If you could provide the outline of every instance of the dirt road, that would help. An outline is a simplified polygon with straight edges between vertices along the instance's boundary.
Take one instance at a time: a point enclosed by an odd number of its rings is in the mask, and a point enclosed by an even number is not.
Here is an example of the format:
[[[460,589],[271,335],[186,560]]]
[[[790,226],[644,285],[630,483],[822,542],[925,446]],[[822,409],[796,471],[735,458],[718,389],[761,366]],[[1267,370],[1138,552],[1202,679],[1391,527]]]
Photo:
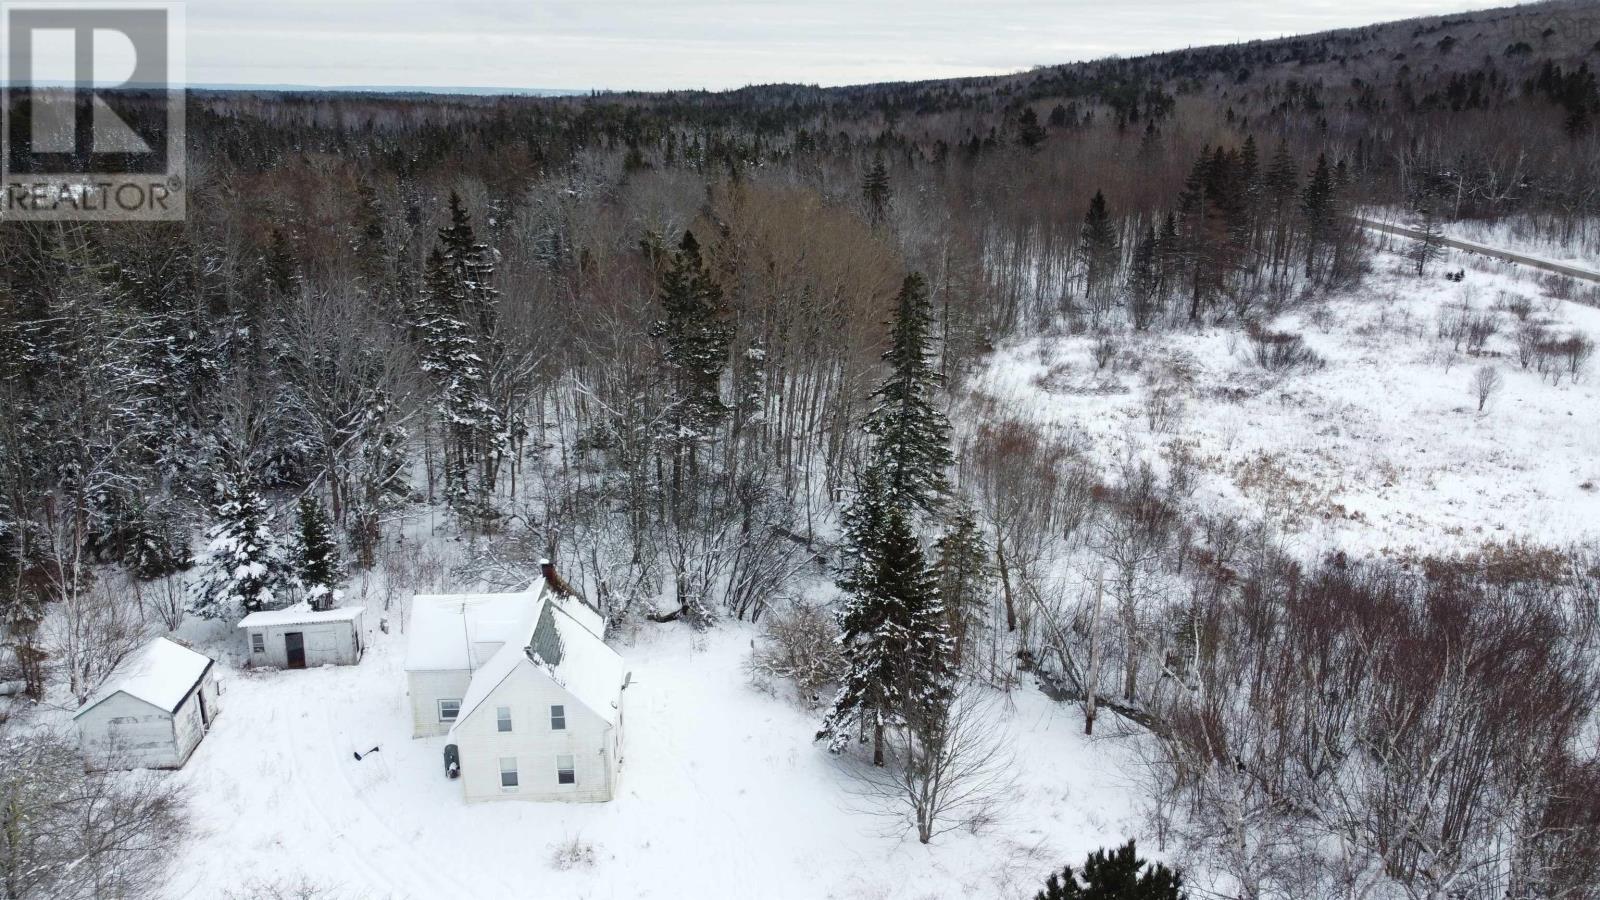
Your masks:
[[[1483,245],[1451,238],[1442,238],[1441,242],[1444,246],[1500,260],[1556,273],[1579,279],[1600,283],[1600,272],[1566,265],[1506,251]],[[1377,231],[1414,239],[1423,237],[1422,232],[1413,228],[1356,217],[1355,221],[1364,227]]]

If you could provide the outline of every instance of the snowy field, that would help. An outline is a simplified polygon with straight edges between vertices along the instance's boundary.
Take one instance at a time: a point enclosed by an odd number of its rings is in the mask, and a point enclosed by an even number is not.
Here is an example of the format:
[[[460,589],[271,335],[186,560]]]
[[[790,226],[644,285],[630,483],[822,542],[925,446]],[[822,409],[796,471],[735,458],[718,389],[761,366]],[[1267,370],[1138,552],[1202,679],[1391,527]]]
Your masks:
[[[970,381],[976,410],[1040,423],[1105,466],[1136,452],[1170,471],[1173,458],[1185,458],[1196,473],[1195,507],[1270,519],[1309,554],[1341,549],[1354,554],[1404,555],[1465,548],[1522,537],[1559,544],[1600,533],[1600,377],[1593,372],[1556,383],[1518,365],[1508,301],[1522,296],[1553,333],[1600,337],[1600,309],[1547,297],[1534,273],[1460,253],[1447,257],[1419,280],[1396,255],[1379,254],[1366,284],[1354,294],[1277,319],[1272,328],[1297,332],[1326,363],[1320,370],[1284,375],[1266,372],[1250,358],[1250,343],[1236,327],[1119,338],[1121,352],[1103,370],[1095,367],[1092,336],[1043,336],[1006,346]],[[1499,329],[1479,355],[1469,355],[1439,337],[1439,322],[1465,309],[1492,316]],[[1499,370],[1503,383],[1481,414],[1471,386],[1476,370],[1487,364]],[[1172,410],[1152,423],[1150,397],[1164,392]],[[1444,270],[1466,268],[1463,282],[1445,281]]]
[[[402,667],[405,635],[380,633],[372,614],[368,654],[359,666],[284,672],[223,669],[223,713],[178,778],[190,790],[200,834],[173,868],[172,898],[216,898],[313,886],[339,898],[957,898],[1030,897],[1047,872],[1100,846],[1137,833],[1131,795],[1111,772],[1124,749],[1114,737],[1087,744],[1075,708],[1055,704],[1030,688],[992,700],[1014,740],[1017,785],[999,818],[978,833],[950,832],[927,847],[872,813],[837,760],[811,741],[817,720],[787,699],[752,688],[744,668],[755,630],[730,623],[701,635],[680,624],[644,627],[622,652],[634,679],[626,697],[625,756],[618,799],[593,805],[510,802],[467,806],[442,769],[443,738],[412,740]],[[557,850],[573,841],[593,849],[593,863],[561,864]],[[358,763],[354,751],[381,750]]]

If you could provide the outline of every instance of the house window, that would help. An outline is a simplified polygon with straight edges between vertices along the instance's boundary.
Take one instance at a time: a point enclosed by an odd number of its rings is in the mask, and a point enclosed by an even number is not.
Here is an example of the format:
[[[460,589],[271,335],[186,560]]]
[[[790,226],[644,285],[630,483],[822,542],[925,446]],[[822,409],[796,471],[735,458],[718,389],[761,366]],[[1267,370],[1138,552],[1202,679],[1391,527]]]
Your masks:
[[[459,714],[461,701],[458,699],[442,699],[437,701],[438,709],[438,717],[440,722],[454,722]]]
[[[558,784],[575,784],[575,778],[574,757],[570,755],[557,755],[557,776]]]
[[[516,757],[499,758],[500,772],[500,782],[503,789],[515,789],[519,783]]]
[[[251,640],[252,651],[256,653],[265,653],[265,643],[264,634],[256,632],[250,634]]]
[[[513,731],[510,707],[502,706],[497,708],[497,730],[500,732],[509,732]]]
[[[550,710],[551,730],[565,730],[566,726],[566,719],[563,705],[551,705]]]

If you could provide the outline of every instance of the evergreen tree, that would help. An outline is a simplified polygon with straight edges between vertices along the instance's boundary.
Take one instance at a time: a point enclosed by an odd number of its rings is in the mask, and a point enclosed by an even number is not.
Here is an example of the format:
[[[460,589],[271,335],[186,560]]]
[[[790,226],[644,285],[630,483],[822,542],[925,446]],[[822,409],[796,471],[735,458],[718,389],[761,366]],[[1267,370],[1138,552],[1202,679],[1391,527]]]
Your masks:
[[[1325,155],[1319,155],[1312,177],[1303,191],[1301,208],[1306,230],[1306,252],[1305,273],[1307,277],[1314,277],[1318,257],[1330,241],[1335,222],[1334,189],[1333,177]]]
[[[1152,223],[1136,245],[1131,259],[1127,282],[1127,302],[1130,321],[1135,330],[1142,331],[1147,329],[1154,319],[1158,306],[1158,293],[1160,285],[1158,236]]]
[[[420,318],[415,328],[422,345],[420,367],[434,384],[435,404],[446,438],[443,463],[446,500],[459,508],[469,497],[469,471],[479,444],[478,435],[487,428],[489,419],[481,357],[461,313],[461,298],[442,251],[436,247],[428,259]]]
[[[292,565],[271,526],[270,512],[264,499],[245,476],[234,474],[224,478],[219,485],[215,513],[216,522],[208,532],[208,543],[201,560],[201,575],[193,590],[190,606],[191,611],[206,618],[229,619],[260,610],[284,606],[292,600],[296,581]]]
[[[333,536],[330,522],[319,501],[307,494],[299,500],[299,515],[300,535],[296,553],[299,573],[299,579],[306,600],[313,609],[327,609],[336,606],[341,597],[339,585],[342,580],[342,568],[339,557],[339,548]]]
[[[658,299],[664,314],[651,331],[661,346],[660,359],[668,389],[667,406],[657,435],[668,469],[664,492],[667,523],[679,549],[695,543],[704,532],[703,516],[712,508],[716,488],[711,455],[701,450],[716,437],[730,410],[722,395],[722,377],[728,365],[732,332],[722,291],[712,271],[705,265],[692,232],[686,232],[671,262],[661,275]],[[669,554],[680,613],[700,627],[714,616],[705,596],[711,587],[691,563],[691,553]]]
[[[844,750],[854,732],[870,732],[876,765],[884,765],[884,730],[905,720],[905,711],[914,705],[919,711],[948,701],[951,691],[951,644],[934,574],[929,570],[905,512],[897,507],[885,481],[871,468],[864,474],[848,521],[849,566],[839,583],[848,596],[840,617],[842,654],[847,668],[844,683],[818,733],[835,753]]]
[[[886,489],[898,509],[910,511],[913,507],[932,512],[947,489],[946,470],[953,458],[948,446],[948,423],[943,413],[934,407],[932,399],[941,381],[930,361],[931,314],[925,282],[919,274],[908,274],[896,299],[896,314],[891,331],[891,346],[883,357],[891,366],[888,378],[873,395],[877,405],[867,415],[865,430],[876,439],[875,456],[882,466]]]
[[[1291,261],[1293,231],[1290,225],[1299,186],[1298,166],[1285,141],[1281,140],[1263,179],[1263,191],[1266,205],[1269,209],[1273,232],[1269,254],[1269,260],[1277,279],[1285,278]]]
[[[1434,201],[1430,199],[1422,202],[1419,206],[1421,220],[1418,226],[1419,236],[1412,241],[1408,248],[1407,256],[1415,266],[1416,275],[1420,278],[1424,275],[1428,264],[1442,256],[1444,251],[1444,232],[1437,213]]]
[[[1183,900],[1182,877],[1159,862],[1146,870],[1147,862],[1136,855],[1135,842],[1131,841],[1109,854],[1103,849],[1091,853],[1080,872],[1074,873],[1072,866],[1066,866],[1059,875],[1052,873],[1047,879],[1044,889],[1036,894],[1035,900]]]
[[[729,314],[720,286],[704,263],[694,233],[686,231],[671,263],[660,279],[659,300],[664,316],[653,326],[652,335],[663,342],[662,358],[672,387],[673,414],[671,418],[672,439],[682,446],[705,440],[729,411],[721,396],[721,379],[727,364],[732,331],[727,319]]]
[[[1018,118],[1015,138],[1017,145],[1027,151],[1032,152],[1036,151],[1046,139],[1048,135],[1045,129],[1040,123],[1036,113],[1032,107],[1024,107]]]
[[[445,266],[451,277],[453,293],[460,304],[460,313],[475,330],[480,339],[492,338],[497,321],[499,293],[492,283],[495,270],[493,251],[478,240],[469,215],[458,195],[452,191],[449,200],[450,223],[439,230],[439,241]]]
[[[1103,193],[1097,190],[1091,202],[1080,230],[1079,251],[1084,263],[1085,292],[1092,308],[1097,315],[1104,312],[1109,304],[1120,260],[1117,233],[1109,215]]]
[[[891,188],[888,174],[883,155],[879,153],[863,178],[862,193],[869,224],[876,228],[885,223],[891,200]]]
[[[1281,140],[1264,177],[1264,193],[1278,210],[1286,209],[1298,190],[1298,167],[1285,141]]]
[[[1253,135],[1248,135],[1239,152],[1239,178],[1247,206],[1253,211],[1262,193],[1262,187],[1259,154]]]

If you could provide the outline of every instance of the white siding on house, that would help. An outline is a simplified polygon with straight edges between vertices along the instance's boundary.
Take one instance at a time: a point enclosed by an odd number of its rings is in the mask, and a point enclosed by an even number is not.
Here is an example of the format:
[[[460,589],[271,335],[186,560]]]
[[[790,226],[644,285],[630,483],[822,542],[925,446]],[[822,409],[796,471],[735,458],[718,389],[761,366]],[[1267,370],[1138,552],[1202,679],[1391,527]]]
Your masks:
[[[467,802],[517,799],[602,802],[614,797],[617,779],[616,744],[619,728],[612,726],[531,665],[522,665],[513,670],[492,693],[458,724],[452,738],[461,752],[461,778]],[[519,784],[515,789],[501,788],[500,759],[516,758]],[[557,757],[565,755],[572,755],[577,783],[563,786],[557,782]],[[551,729],[550,706],[564,706],[566,729]],[[509,707],[513,730],[504,733],[498,730],[498,708]]]
[[[465,695],[472,675],[466,670],[450,671],[408,671],[408,685],[414,725],[413,737],[426,737],[446,734],[453,723],[438,721],[438,701],[442,699],[460,700]]]

